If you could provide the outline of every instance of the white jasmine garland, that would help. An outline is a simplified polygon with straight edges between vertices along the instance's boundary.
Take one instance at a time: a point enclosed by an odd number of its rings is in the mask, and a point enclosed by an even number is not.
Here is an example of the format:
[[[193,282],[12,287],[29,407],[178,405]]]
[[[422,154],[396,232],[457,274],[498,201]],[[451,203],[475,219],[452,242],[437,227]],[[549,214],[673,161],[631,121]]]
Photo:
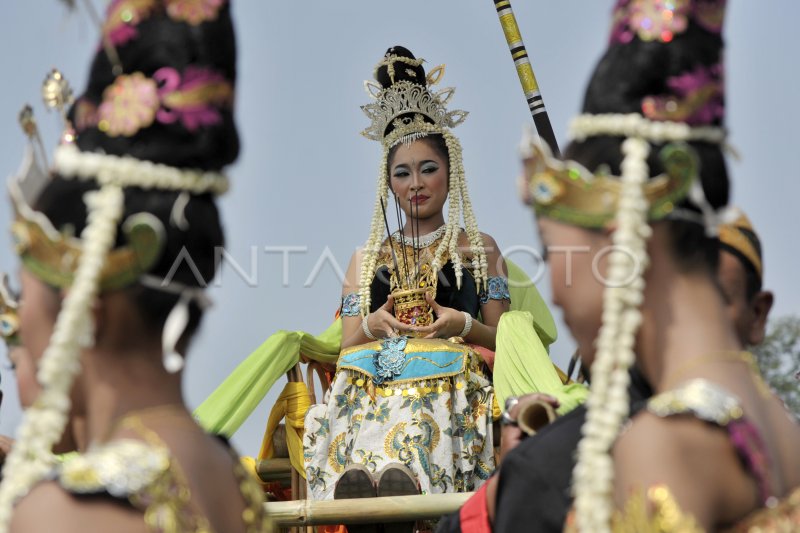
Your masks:
[[[461,222],[463,218],[473,257],[472,262],[473,272],[478,289],[488,286],[488,265],[481,235],[473,211],[467,188],[460,142],[448,129],[438,132],[444,137],[449,155],[449,202],[448,215],[444,234],[434,253],[432,268],[435,274],[443,268],[444,258],[447,254],[454,267],[457,287],[461,288],[462,272],[462,262],[458,244],[461,231]],[[362,315],[366,316],[369,312],[371,301],[370,289],[385,233],[385,225],[380,204],[388,200],[388,156],[391,145],[385,141],[378,174],[376,198],[371,225],[370,234],[364,247],[359,276],[359,295]]]
[[[227,177],[220,173],[216,172],[177,168],[127,156],[116,156],[93,152],[80,151],[74,144],[66,144],[58,147],[54,154],[54,170],[65,179],[73,178],[96,181],[101,185],[115,185],[125,187],[138,187],[146,189],[185,191],[195,194],[211,193],[219,196],[228,190],[229,184]]]
[[[641,138],[627,138],[622,145],[624,159],[622,164],[621,189],[615,230],[612,236],[614,250],[609,254],[607,284],[603,294],[603,309],[602,324],[597,341],[597,350],[591,372],[591,386],[587,406],[586,421],[582,429],[583,436],[578,447],[578,459],[573,475],[573,487],[578,528],[582,532],[610,532],[613,509],[613,462],[610,451],[629,410],[628,392],[629,378],[628,371],[635,359],[635,338],[642,319],[640,308],[645,285],[644,272],[648,263],[646,243],[652,231],[647,221],[648,203],[644,194],[644,187],[649,174],[646,162],[650,149],[649,144]],[[632,282],[623,287],[623,282],[633,278]]]
[[[370,229],[370,234],[364,246],[359,275],[359,294],[361,313],[364,317],[368,315],[371,303],[371,289],[372,276],[376,268],[377,260],[383,240],[385,223],[383,217],[383,206],[387,204],[388,196],[388,155],[390,149],[388,145],[383,145],[383,153],[379,165],[378,180],[376,186],[376,197]]]
[[[99,280],[106,257],[116,240],[116,229],[124,210],[124,194],[118,185],[105,185],[100,190],[87,193],[84,198],[87,206],[87,224],[81,235],[82,251],[72,286],[64,298],[49,345],[39,363],[38,380],[42,386],[42,390],[34,405],[27,410],[17,431],[17,439],[3,467],[3,480],[0,486],[0,533],[7,531],[14,504],[48,473],[53,465],[52,447],[61,437],[66,426],[70,407],[70,393],[74,379],[80,370],[81,335],[91,328],[91,306],[98,294]]]
[[[462,205],[459,161],[460,157],[460,147],[456,145],[455,140],[451,135],[445,135],[445,141],[449,155],[449,180],[448,185],[449,197],[448,221],[445,236],[435,252],[433,269],[437,276],[443,265],[445,253],[448,253],[454,267],[457,288],[460,289],[462,282],[462,267],[461,256],[458,244],[461,231]]]
[[[724,143],[727,135],[725,129],[717,127],[692,127],[685,123],[668,121],[652,121],[637,113],[628,114],[583,114],[574,118],[570,125],[569,133],[571,140],[582,141],[590,137],[603,135],[642,138],[656,144],[680,141],[702,141],[717,144]]]
[[[488,289],[488,265],[482,236],[479,230],[472,206],[464,173],[463,166],[459,157],[460,173],[460,192],[463,205],[463,215],[472,256],[472,261],[473,271],[476,282],[476,287],[479,293],[481,288]],[[459,153],[461,153],[460,142],[453,136],[454,143],[457,143]]]

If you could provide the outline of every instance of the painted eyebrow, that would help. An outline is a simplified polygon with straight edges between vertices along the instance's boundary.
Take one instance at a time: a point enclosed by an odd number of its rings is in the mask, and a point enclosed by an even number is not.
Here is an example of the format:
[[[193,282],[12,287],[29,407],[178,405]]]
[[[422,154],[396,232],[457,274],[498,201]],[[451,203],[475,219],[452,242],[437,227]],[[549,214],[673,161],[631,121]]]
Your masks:
[[[438,168],[440,165],[439,163],[433,160],[423,160],[417,164],[417,168],[421,168],[428,165],[436,165]],[[401,164],[394,168],[401,168],[399,167],[407,168],[411,165],[405,164]]]
[[[410,165],[406,163],[400,163],[396,165],[395,165],[392,170],[395,171],[401,169],[407,169],[412,165]],[[424,160],[419,163],[418,166],[421,167],[428,164],[432,164],[437,166],[441,165],[437,162],[433,160]]]

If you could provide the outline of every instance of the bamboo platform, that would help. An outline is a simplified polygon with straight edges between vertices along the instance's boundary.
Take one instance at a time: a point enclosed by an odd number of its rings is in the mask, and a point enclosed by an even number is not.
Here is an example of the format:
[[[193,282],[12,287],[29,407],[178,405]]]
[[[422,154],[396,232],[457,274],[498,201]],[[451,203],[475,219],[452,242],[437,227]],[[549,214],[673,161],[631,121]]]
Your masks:
[[[277,527],[325,525],[348,523],[352,524],[379,523],[435,519],[458,510],[473,493],[439,494],[321,501],[305,500],[266,503],[265,508]]]

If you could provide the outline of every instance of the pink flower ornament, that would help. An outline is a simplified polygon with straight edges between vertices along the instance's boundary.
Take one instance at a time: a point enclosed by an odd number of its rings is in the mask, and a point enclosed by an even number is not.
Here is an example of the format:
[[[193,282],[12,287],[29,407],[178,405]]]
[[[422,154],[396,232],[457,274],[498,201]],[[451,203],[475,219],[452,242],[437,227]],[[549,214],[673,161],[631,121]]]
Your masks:
[[[138,72],[133,74],[118,76],[114,83],[105,90],[103,96],[103,101],[98,109],[98,128],[111,137],[135,135],[140,129],[150,126],[154,122],[160,103],[156,82],[151,79]]]
[[[216,19],[218,12],[226,0],[170,0],[166,2],[167,6],[167,13],[173,20],[182,21],[192,25],[198,25],[204,22]]]

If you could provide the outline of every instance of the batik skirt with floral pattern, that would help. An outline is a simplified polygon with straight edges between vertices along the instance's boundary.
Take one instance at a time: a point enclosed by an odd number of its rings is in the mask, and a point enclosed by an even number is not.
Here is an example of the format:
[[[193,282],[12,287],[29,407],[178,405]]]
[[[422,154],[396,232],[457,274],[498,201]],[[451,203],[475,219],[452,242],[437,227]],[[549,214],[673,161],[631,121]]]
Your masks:
[[[312,406],[305,419],[304,451],[306,475],[310,497],[316,500],[331,499],[336,482],[348,464],[360,463],[376,474],[388,463],[402,463],[416,475],[422,494],[472,491],[482,485],[494,468],[494,454],[492,433],[492,411],[493,389],[483,370],[483,360],[468,345],[442,340],[417,339],[401,337],[366,344],[344,350],[340,357],[336,374],[324,404]]]

